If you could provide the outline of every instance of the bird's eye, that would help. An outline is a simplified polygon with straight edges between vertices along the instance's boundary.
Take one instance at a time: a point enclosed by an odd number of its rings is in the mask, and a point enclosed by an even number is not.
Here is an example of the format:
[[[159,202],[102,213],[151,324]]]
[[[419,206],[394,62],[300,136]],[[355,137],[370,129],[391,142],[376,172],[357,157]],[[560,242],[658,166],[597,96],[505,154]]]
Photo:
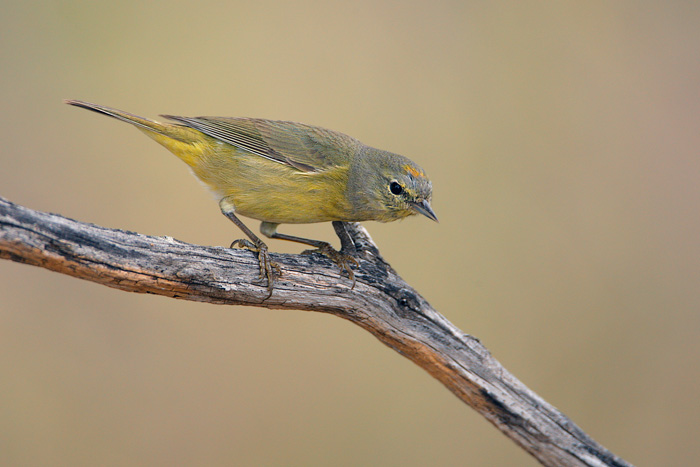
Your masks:
[[[392,194],[397,195],[401,194],[403,191],[403,187],[396,181],[392,181],[389,186],[390,190]]]

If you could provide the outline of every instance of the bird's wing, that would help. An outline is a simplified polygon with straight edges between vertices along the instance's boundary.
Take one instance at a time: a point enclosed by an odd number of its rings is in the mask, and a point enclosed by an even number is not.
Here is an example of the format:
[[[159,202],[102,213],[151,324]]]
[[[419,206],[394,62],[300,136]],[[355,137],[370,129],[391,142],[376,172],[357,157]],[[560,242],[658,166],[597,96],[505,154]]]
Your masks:
[[[290,122],[247,118],[209,117],[184,117],[165,115],[162,116],[200,131],[209,136],[249,152],[292,167],[305,172],[318,172],[343,163],[362,143],[342,133],[313,126]]]

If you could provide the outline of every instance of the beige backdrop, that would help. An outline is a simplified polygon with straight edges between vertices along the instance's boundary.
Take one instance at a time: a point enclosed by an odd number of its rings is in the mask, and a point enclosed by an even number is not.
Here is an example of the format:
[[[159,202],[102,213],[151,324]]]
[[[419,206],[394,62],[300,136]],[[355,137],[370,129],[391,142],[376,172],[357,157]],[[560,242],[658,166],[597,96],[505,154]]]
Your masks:
[[[423,166],[433,178],[438,225],[420,217],[393,224],[366,223],[387,260],[437,308],[464,331],[479,337],[506,367],[612,451],[639,465],[689,465],[699,463],[700,319],[700,131],[700,12],[697,2],[395,2],[173,1],[155,2],[8,2],[0,8],[0,195],[27,206],[102,225],[208,245],[225,245],[240,235],[179,160],[129,126],[61,103],[64,98],[84,99],[152,117],[158,114],[248,116],[295,120],[340,130],[378,147],[405,154]],[[126,293],[4,260],[0,265],[0,465],[484,465],[536,465],[528,456],[429,376],[360,329],[334,317],[313,313],[215,306]],[[282,228],[286,232],[335,240],[329,225]],[[272,241],[274,251],[297,252],[302,248]]]

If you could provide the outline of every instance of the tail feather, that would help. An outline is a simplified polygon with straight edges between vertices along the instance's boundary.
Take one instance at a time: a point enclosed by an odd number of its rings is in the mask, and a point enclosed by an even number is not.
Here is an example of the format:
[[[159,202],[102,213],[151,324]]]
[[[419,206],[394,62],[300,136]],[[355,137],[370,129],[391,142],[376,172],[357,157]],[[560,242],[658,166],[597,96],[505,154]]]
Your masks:
[[[64,100],[67,104],[93,111],[132,124],[148,136],[165,147],[194,169],[199,165],[202,155],[209,150],[210,144],[207,140],[211,139],[199,131],[184,125],[168,123],[162,123],[119,110],[108,107],[77,100]]]
[[[144,130],[155,133],[184,142],[189,142],[183,136],[180,125],[166,124],[135,115],[127,112],[104,106],[83,101],[78,100],[66,99],[64,103],[89,110],[118,119],[136,126]]]

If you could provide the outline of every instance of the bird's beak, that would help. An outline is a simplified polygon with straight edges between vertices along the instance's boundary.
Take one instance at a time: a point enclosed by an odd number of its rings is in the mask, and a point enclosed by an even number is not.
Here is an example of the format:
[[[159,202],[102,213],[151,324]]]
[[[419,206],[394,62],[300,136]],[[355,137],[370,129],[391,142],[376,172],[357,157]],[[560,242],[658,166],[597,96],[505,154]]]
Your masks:
[[[425,216],[434,221],[439,222],[438,219],[427,200],[423,200],[419,202],[411,202],[411,206],[416,212],[421,214]]]

